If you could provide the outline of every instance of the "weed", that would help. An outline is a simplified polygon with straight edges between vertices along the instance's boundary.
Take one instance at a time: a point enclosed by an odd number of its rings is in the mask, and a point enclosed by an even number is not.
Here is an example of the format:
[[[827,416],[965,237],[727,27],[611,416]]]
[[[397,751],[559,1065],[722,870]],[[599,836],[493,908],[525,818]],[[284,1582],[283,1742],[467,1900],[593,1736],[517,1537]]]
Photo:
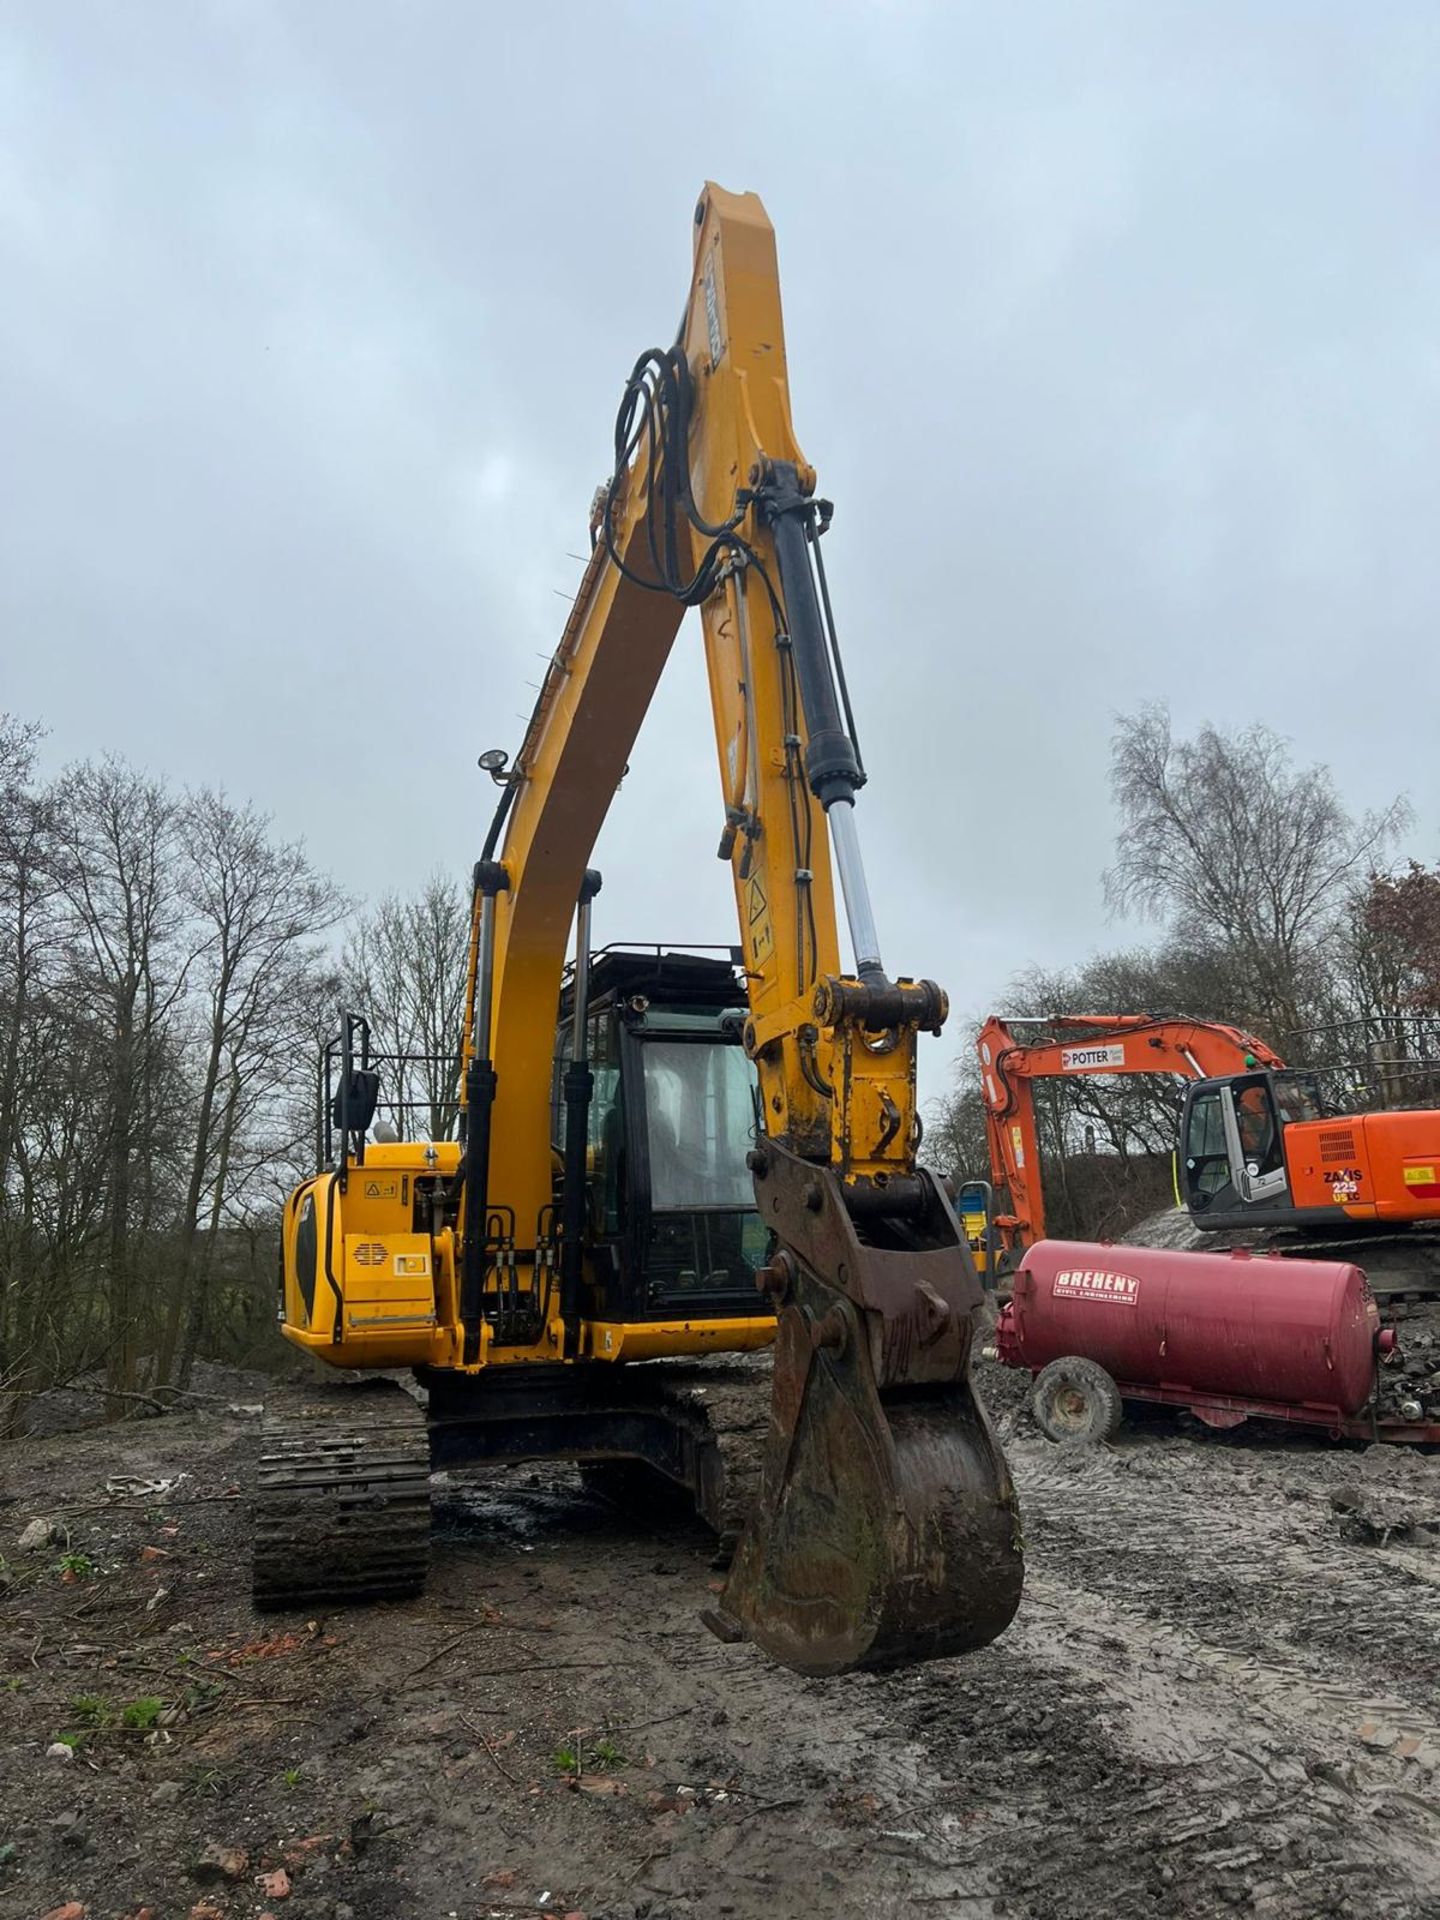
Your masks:
[[[89,1580],[96,1572],[95,1564],[89,1556],[82,1552],[68,1552],[62,1556],[57,1564],[57,1569],[63,1577],[67,1577],[73,1581]]]
[[[22,1690],[24,1685],[23,1677],[19,1675],[9,1675],[0,1680],[0,1690],[12,1692],[18,1692]]]
[[[121,1720],[125,1728],[138,1731],[148,1731],[156,1726],[167,1704],[159,1697],[147,1696],[128,1703],[123,1709]]]
[[[86,1694],[71,1697],[70,1708],[84,1725],[97,1729],[103,1729],[109,1726],[114,1718],[114,1707],[104,1697]]]
[[[225,1783],[225,1775],[221,1769],[210,1768],[200,1770],[195,1777],[194,1788],[197,1795],[219,1796]]]
[[[551,1756],[550,1766],[557,1773],[579,1775],[583,1766],[591,1772],[607,1772],[624,1765],[625,1757],[608,1738],[603,1738],[591,1745],[583,1745],[577,1737],[573,1742],[560,1745]]]
[[[296,1766],[285,1770],[282,1776],[283,1785],[289,1790],[295,1790],[301,1785],[303,1778],[303,1768]]]
[[[213,1680],[198,1680],[185,1689],[182,1703],[186,1711],[192,1715],[206,1712],[214,1708],[223,1697],[224,1690],[218,1682]]]

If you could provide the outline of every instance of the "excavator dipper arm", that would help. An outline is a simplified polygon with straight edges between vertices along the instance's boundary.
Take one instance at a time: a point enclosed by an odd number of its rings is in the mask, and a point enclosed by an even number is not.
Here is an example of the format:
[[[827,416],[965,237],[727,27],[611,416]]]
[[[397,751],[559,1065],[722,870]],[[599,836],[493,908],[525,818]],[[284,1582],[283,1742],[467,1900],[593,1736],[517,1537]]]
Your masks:
[[[720,855],[731,865],[750,1003],[743,1043],[756,1068],[765,1120],[750,1158],[759,1210],[775,1241],[760,1282],[778,1319],[772,1413],[761,1495],[712,1624],[807,1672],[827,1672],[963,1651],[1002,1632],[1018,1604],[1023,1566],[1014,1490],[969,1378],[973,1318],[982,1298],[960,1227],[938,1182],[917,1164],[916,1038],[945,1019],[946,997],[932,981],[891,978],[883,967],[856,831],[855,800],[865,781],[834,637],[819,542],[831,517],[793,435],[773,231],[758,198],[707,186],[696,209],[692,282],[676,345],[640,356],[617,418],[615,470],[592,510],[593,553],[501,801],[501,816],[477,873],[469,1031],[462,1299],[466,1364],[475,1364],[485,1337],[477,1264],[497,1200],[514,1223],[542,1218],[551,1197],[549,1050],[569,931],[593,845],[687,606],[700,607],[721,777]],[[578,1352],[578,1236],[570,1230],[558,1301],[565,1354]],[[844,899],[855,969],[841,969],[831,858]],[[585,1099],[585,1060],[577,1054],[565,1083],[577,1106]]]

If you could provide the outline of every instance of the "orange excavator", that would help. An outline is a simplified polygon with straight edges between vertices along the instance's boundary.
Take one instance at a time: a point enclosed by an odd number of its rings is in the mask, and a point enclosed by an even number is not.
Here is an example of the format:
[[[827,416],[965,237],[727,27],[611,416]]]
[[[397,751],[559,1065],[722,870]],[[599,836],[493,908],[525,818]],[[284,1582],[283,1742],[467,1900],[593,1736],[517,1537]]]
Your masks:
[[[1176,1154],[1176,1195],[1195,1228],[1206,1234],[1297,1231],[1294,1251],[1316,1252],[1316,1236],[1365,1236],[1367,1266],[1378,1234],[1431,1262],[1432,1271],[1413,1275],[1415,1285],[1432,1292],[1440,1269],[1440,1247],[1412,1229],[1440,1224],[1440,1110],[1400,1110],[1338,1115],[1327,1113],[1316,1074],[1290,1068],[1262,1041],[1237,1027],[1208,1021],[1127,1014],[1054,1016],[1025,1022],[989,1017],[977,1037],[993,1188],[1005,1197],[990,1221],[1002,1269],[1046,1232],[1032,1085],[1035,1078],[1163,1074],[1187,1079]],[[1039,1027],[1034,1040],[1017,1040],[1012,1026]]]

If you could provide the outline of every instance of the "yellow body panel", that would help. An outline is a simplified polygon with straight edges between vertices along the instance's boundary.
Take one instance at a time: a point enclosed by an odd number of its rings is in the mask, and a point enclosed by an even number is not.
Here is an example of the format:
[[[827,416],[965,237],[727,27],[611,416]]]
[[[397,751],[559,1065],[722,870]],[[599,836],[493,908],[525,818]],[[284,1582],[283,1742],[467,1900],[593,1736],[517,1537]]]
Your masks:
[[[440,1173],[454,1174],[460,1159],[456,1142],[433,1145],[409,1143],[369,1146],[364,1167],[350,1166],[343,1193],[337,1173],[322,1174],[295,1191],[287,1204],[284,1220],[284,1330],[289,1338],[334,1365],[346,1368],[452,1365],[458,1351],[455,1328],[457,1313],[453,1234],[416,1231],[415,1181]],[[302,1246],[302,1224],[308,1216],[313,1229],[313,1248]]]
[[[364,1167],[351,1166],[343,1194],[335,1173],[322,1174],[296,1190],[287,1204],[283,1225],[285,1282],[284,1331],[290,1340],[331,1365],[347,1369],[433,1366],[480,1373],[488,1367],[556,1362],[559,1342],[554,1325],[536,1346],[492,1346],[489,1325],[483,1327],[480,1359],[473,1368],[462,1369],[453,1235],[447,1230],[437,1236],[413,1230],[415,1180],[437,1173],[454,1174],[460,1162],[457,1143],[388,1143],[367,1147]],[[583,1359],[614,1362],[759,1349],[774,1341],[775,1318],[764,1314],[743,1318],[692,1318],[642,1322],[582,1321],[580,1348]],[[305,1263],[297,1253],[297,1235],[308,1204],[316,1226],[313,1297],[307,1306],[302,1284]],[[325,1275],[326,1220],[329,1224],[330,1269],[343,1297],[338,1340],[336,1336],[337,1301]]]
[[[709,1320],[695,1319],[640,1323],[582,1322],[582,1353],[588,1358],[606,1361],[635,1361],[655,1358],[757,1350],[773,1344],[776,1328],[775,1317],[767,1315],[750,1318]]]

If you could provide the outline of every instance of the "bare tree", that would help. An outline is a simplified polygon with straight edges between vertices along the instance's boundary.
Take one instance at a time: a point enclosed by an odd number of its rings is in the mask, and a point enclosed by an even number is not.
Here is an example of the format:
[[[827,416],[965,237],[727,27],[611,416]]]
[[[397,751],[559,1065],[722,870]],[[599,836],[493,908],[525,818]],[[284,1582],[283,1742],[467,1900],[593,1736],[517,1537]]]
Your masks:
[[[47,943],[46,910],[53,892],[49,854],[49,809],[32,784],[38,728],[27,726],[8,714],[0,714],[0,931],[4,934],[0,957],[0,1003],[3,1007],[3,1033],[0,1037],[0,1198],[17,1148],[21,1050],[38,984],[43,950]]]
[[[1105,877],[1106,896],[1113,910],[1134,910],[1168,921],[1175,936],[1190,951],[1218,950],[1235,971],[1248,1020],[1278,1041],[1304,1027],[1306,979],[1321,941],[1342,921],[1350,895],[1409,817],[1403,798],[1357,819],[1345,810],[1326,767],[1294,768],[1285,742],[1264,724],[1226,733],[1205,724],[1191,740],[1175,740],[1166,707],[1154,704],[1118,721],[1112,752],[1112,787],[1120,816],[1115,863]]]
[[[455,1125],[467,959],[470,905],[468,895],[448,877],[435,873],[414,897],[385,896],[358,924],[345,950],[346,987],[359,1008],[369,1014],[382,1052],[417,1056],[407,1068],[389,1068],[385,1097],[398,1105],[400,1121],[421,1127],[430,1139],[448,1138]]]
[[[6,713],[0,716],[0,1376],[8,1391],[0,1399],[0,1433],[9,1429],[20,1395],[32,1383],[43,1363],[40,1348],[48,1316],[51,1273],[40,1257],[38,1239],[45,1212],[42,1171],[34,1163],[34,1120],[43,1107],[38,1095],[54,1053],[45,1030],[51,1025],[47,972],[55,953],[49,810],[34,782],[34,755],[42,731]]]
[[[113,1412],[125,1409],[143,1362],[184,1385],[197,1354],[215,1343],[242,1358],[248,1343],[273,1339],[273,1244],[281,1197],[312,1160],[313,1046],[322,1015],[338,998],[338,969],[326,938],[347,904],[298,846],[280,841],[267,818],[212,791],[181,796],[116,760],[73,768],[48,784],[35,776],[36,730],[0,715],[0,1429],[10,1430],[27,1397],[52,1382],[105,1367]]]
[[[165,788],[116,760],[72,768],[60,781],[54,799],[58,883],[75,920],[68,991],[109,1033],[108,1101],[103,1136],[80,1149],[107,1155],[105,1274],[108,1300],[107,1380],[117,1394],[135,1390],[142,1305],[134,1254],[135,1234],[156,1224],[157,1184],[175,1163],[174,1054],[179,1042],[177,1008],[186,983],[182,933],[183,907],[175,880],[177,852],[175,800]]]
[[[1412,861],[1401,871],[1375,874],[1351,898],[1346,919],[1326,948],[1329,969],[1317,1000],[1316,1058],[1338,1074],[1336,1093],[1344,1105],[1433,1106],[1440,1098],[1440,875]]]
[[[1413,1012],[1440,1014],[1440,868],[1430,870],[1412,859],[1401,872],[1374,874],[1360,902],[1360,915],[1364,928],[1382,950],[1390,969],[1390,986],[1396,1008]]]
[[[180,1216],[178,1269],[161,1342],[158,1377],[169,1380],[183,1326],[182,1384],[187,1382],[204,1331],[208,1278],[217,1236],[241,1169],[236,1154],[243,1124],[274,1095],[276,1077],[302,1072],[311,977],[318,960],[317,939],[338,921],[347,903],[331,882],[312,868],[302,846],[274,840],[271,821],[252,807],[234,805],[222,792],[206,789],[187,797],[178,819],[179,894],[189,913],[191,955],[187,971],[197,1027],[193,1075],[194,1105],[186,1191]]]

